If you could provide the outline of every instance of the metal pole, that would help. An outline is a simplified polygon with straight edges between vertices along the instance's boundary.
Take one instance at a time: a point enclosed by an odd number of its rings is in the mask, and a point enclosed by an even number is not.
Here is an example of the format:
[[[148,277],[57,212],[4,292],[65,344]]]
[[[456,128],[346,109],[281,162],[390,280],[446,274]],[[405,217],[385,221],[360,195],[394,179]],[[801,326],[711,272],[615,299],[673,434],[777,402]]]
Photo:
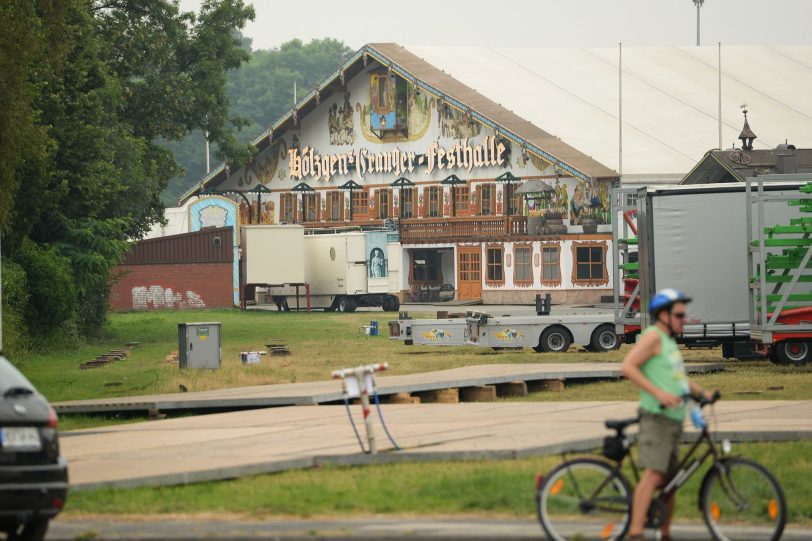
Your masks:
[[[205,141],[206,163],[206,170],[207,176],[210,172],[210,149],[208,137],[208,133],[204,131]]]
[[[257,200],[258,204],[257,211],[257,224],[261,224],[262,222],[262,218],[261,197],[261,192],[257,192]]]
[[[721,151],[723,142],[722,141],[722,78],[721,55],[721,42],[718,42],[718,124],[719,148]]]
[[[619,133],[619,159],[618,172],[622,182],[622,173],[623,169],[622,160],[622,87],[622,43],[620,41],[619,46],[618,82],[619,88],[619,121],[618,125]]]
[[[697,8],[697,34],[696,45],[700,47],[700,14],[701,2],[697,2],[696,4]]]
[[[359,371],[356,376],[359,378],[359,384],[362,388],[360,397],[362,406],[365,425],[367,435],[370,454],[377,455],[377,444],[371,417],[370,414],[370,404],[365,374]]]

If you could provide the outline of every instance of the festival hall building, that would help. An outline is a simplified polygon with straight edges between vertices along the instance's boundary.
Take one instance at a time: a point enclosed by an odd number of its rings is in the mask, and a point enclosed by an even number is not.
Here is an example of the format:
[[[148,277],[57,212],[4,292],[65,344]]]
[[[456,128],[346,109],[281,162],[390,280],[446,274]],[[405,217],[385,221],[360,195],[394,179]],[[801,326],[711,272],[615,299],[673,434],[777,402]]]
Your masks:
[[[396,44],[371,44],[362,48],[255,141],[259,153],[245,166],[233,172],[222,165],[181,198],[181,203],[196,195],[225,194],[240,204],[240,223],[299,224],[311,229],[341,229],[388,230],[399,239],[401,260],[387,265],[395,271],[401,301],[437,300],[439,290],[454,291],[454,299],[501,303],[532,303],[536,295],[550,292],[555,303],[591,303],[611,294],[612,275],[611,254],[610,189],[619,182],[617,173]]]

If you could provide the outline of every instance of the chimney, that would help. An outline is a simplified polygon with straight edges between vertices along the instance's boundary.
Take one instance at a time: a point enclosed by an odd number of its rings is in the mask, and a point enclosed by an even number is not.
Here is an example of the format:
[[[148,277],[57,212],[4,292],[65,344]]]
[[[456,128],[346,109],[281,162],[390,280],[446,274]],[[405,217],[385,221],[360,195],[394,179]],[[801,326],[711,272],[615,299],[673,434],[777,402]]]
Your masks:
[[[798,173],[796,153],[796,147],[793,145],[784,143],[786,144],[779,144],[774,151],[776,162],[776,169],[778,173],[785,174]]]

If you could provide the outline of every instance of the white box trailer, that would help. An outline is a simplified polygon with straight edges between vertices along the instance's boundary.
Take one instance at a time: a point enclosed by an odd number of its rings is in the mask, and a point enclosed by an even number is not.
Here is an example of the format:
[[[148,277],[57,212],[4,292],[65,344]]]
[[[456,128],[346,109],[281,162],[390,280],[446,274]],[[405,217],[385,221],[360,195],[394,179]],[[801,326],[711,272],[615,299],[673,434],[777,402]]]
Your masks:
[[[613,314],[608,312],[588,315],[542,315],[520,316],[492,316],[488,314],[473,314],[467,318],[467,326],[468,344],[499,349],[520,348],[531,347],[537,352],[565,352],[573,344],[579,345],[590,351],[604,352],[619,348],[620,341],[615,331],[614,318]]]
[[[640,189],[637,194],[639,245],[640,306],[646,307],[657,290],[668,287],[684,290],[693,300],[687,307],[687,316],[682,341],[687,343],[722,344],[724,357],[749,358],[759,356],[750,335],[750,289],[748,231],[751,239],[759,236],[758,225],[748,216],[746,186],[741,183]],[[782,200],[769,200],[763,205],[762,226],[786,223],[802,216],[798,209],[786,205],[786,199],[799,196],[799,188],[803,183],[777,180],[764,185],[764,192]],[[652,323],[646,310],[641,310],[640,325],[644,328]],[[803,292],[810,291],[808,283]]]
[[[385,269],[394,254],[399,256],[399,250],[390,248],[380,239],[385,238],[386,232],[346,231],[342,232],[316,233],[295,225],[271,225],[267,226],[248,226],[249,233],[243,237],[243,273],[246,289],[263,291],[280,310],[306,307],[350,312],[361,306],[380,307],[388,311],[397,311],[400,306],[396,290],[391,290],[391,280]],[[370,235],[376,235],[377,244],[370,244]],[[401,267],[399,261],[395,261],[396,270]],[[264,300],[258,295],[257,302]]]

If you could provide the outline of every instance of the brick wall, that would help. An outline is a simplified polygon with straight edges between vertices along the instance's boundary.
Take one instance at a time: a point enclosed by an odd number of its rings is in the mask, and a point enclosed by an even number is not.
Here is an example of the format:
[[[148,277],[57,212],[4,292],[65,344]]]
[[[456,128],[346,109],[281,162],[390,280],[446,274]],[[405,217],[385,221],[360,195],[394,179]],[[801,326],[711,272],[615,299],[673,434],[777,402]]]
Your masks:
[[[157,264],[123,265],[116,267],[115,274],[118,278],[111,291],[110,306],[112,311],[122,311],[164,309],[225,308],[233,306],[232,276],[233,266],[229,263]]]

